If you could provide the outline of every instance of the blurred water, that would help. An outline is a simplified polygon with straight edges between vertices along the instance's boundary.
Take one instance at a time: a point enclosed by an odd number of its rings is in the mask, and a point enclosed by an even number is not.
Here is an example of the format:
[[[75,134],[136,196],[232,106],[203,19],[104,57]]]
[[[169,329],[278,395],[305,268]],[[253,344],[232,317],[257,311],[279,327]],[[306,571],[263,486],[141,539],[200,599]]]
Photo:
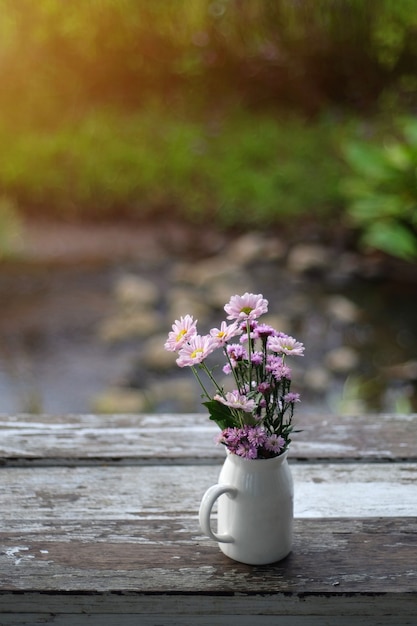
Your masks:
[[[153,269],[140,264],[127,266],[122,264],[78,265],[65,266],[49,265],[3,267],[0,273],[0,412],[22,412],[83,413],[92,411],[92,398],[121,381],[143,384],[145,373],[138,368],[139,341],[126,341],[113,345],[100,341],[98,334],[99,325],[114,312],[116,305],[113,290],[117,278],[127,269],[160,281],[162,294],[169,277],[169,265]],[[417,411],[416,379],[400,377],[394,366],[417,359],[416,288],[394,281],[351,280],[343,289],[343,295],[352,300],[361,310],[360,322],[346,325],[330,319],[326,312],[326,305],[335,288],[311,276],[291,285],[284,276],[270,275],[271,267],[260,265],[253,270],[259,292],[268,293],[272,310],[281,311],[284,302],[292,308],[291,318],[298,337],[307,347],[303,368],[311,371],[321,366],[328,351],[343,344],[352,347],[359,355],[359,364],[350,374],[332,375],[330,385],[320,391],[302,388],[303,408],[327,411]],[[171,405],[163,402],[156,410],[176,409]],[[199,406],[196,392],[196,411]]]

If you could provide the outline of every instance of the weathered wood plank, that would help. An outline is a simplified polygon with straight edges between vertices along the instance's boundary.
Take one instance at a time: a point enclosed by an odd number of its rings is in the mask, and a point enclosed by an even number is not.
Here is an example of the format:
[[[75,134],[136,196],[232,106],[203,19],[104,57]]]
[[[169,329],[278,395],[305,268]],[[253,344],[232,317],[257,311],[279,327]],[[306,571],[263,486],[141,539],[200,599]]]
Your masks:
[[[283,562],[269,566],[252,567],[230,561],[198,529],[197,511],[202,492],[216,480],[225,451],[212,443],[217,429],[204,415],[134,415],[94,416],[5,416],[0,419],[0,456],[2,460],[0,500],[0,626],[47,624],[55,626],[173,625],[254,624],[287,626],[339,624],[414,625],[417,621],[417,489],[416,416],[366,416],[362,417],[302,416],[297,425],[304,430],[291,447],[292,469],[295,486],[295,528],[293,552]]]
[[[202,495],[209,486],[217,482],[220,466],[160,466],[113,466],[36,468],[3,468],[1,472],[0,511],[1,525],[24,532],[33,522],[45,525],[41,532],[48,534],[51,523],[58,527],[68,521],[78,521],[82,525],[101,520],[136,520],[140,518],[162,520],[174,515],[181,517],[196,516]],[[417,516],[417,463],[400,463],[387,466],[383,464],[324,464],[290,463],[295,486],[295,517],[397,517]]]
[[[64,463],[68,460],[84,461],[105,459],[109,462],[121,463],[174,461],[183,463],[222,458],[225,451],[214,444],[213,439],[219,429],[209,421],[207,415],[122,415],[102,416],[98,415],[32,416],[28,415],[0,416],[0,464],[18,464],[25,460],[40,463]],[[295,435],[291,450],[293,458],[308,459],[417,460],[416,434],[417,430],[417,415],[320,416],[302,414],[297,419],[297,425],[303,432]]]
[[[48,624],[52,626],[116,626],[211,626],[252,625],[271,626],[331,626],[335,625],[352,626],[352,619],[357,626],[415,626],[415,597],[401,596],[347,595],[310,595],[299,597],[275,595],[225,597],[217,596],[167,596],[151,597],[122,594],[112,596],[108,614],[95,612],[94,596],[79,596],[59,597],[59,607],[52,596],[40,596],[38,604],[45,603],[56,610],[42,613],[2,614],[2,626],[34,626],[38,624]],[[143,613],[144,606],[150,611]],[[81,605],[82,611],[76,612]]]
[[[35,626],[39,625],[64,626],[115,626],[115,617],[117,621],[117,626],[170,626],[213,626],[213,615],[196,615],[191,617],[158,615],[140,615],[138,623],[138,615],[120,615],[114,616],[85,614],[87,615],[32,615],[19,617],[15,615],[8,614],[3,617],[2,626]],[[356,614],[340,618],[340,605],[337,614],[332,616],[335,622],[323,621],[324,617],[281,616],[265,616],[256,614],[256,626],[321,626],[334,623],[341,626],[352,626],[352,619],[355,619],[355,626],[363,626],[367,624],[374,626],[415,626],[415,617],[411,616],[407,618],[392,609],[390,617],[383,616],[376,621],[374,617],[365,616]],[[220,616],[216,614],[215,626],[253,626],[255,617],[247,614],[243,615],[226,615]],[[352,605],[355,600],[351,600]]]
[[[283,594],[243,596],[196,596],[192,595],[151,597],[126,594],[113,594],[108,605],[107,615],[101,612],[101,607],[95,612],[94,596],[71,595],[67,598],[60,596],[55,601],[53,596],[39,596],[39,606],[43,603],[54,609],[47,614],[45,606],[42,613],[2,614],[2,626],[34,626],[38,624],[47,624],[54,626],[116,626],[211,626],[252,625],[271,626],[329,626],[335,625],[352,626],[352,619],[357,626],[415,626],[415,597],[391,595],[382,596],[349,594],[308,595],[297,597]]]
[[[16,546],[12,538],[1,532],[1,553],[0,611],[11,611],[21,605],[18,592],[78,592],[96,594],[139,592],[146,594],[263,594],[280,593],[297,594],[394,594],[414,593],[417,603],[417,565],[415,557],[417,547],[416,522],[408,518],[402,519],[382,520],[373,518],[360,520],[296,520],[293,552],[281,563],[258,567],[243,565],[227,559],[213,543],[182,528],[179,520],[166,520],[162,531],[155,523],[155,532],[150,534],[148,524],[143,535],[143,524],[138,520],[136,534],[150,539],[146,542],[123,536],[125,525],[120,526],[118,541],[105,539],[94,542],[86,542],[74,539],[70,541],[38,541]],[[27,604],[31,595],[25,598],[27,610],[34,610]],[[53,610],[44,606],[44,610]]]

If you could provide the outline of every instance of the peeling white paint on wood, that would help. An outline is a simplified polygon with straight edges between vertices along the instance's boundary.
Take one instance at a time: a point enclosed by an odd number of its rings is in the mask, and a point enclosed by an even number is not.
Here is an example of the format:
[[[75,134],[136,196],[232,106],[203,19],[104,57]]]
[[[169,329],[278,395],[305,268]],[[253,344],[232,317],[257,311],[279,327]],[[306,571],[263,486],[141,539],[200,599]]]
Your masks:
[[[203,414],[186,414],[175,416],[170,415],[70,416],[0,416],[0,460],[17,457],[24,458],[78,458],[140,459],[167,458],[178,459],[197,458],[221,458],[224,452],[221,446],[214,445],[214,438],[219,429]],[[417,459],[416,433],[417,427],[417,415],[379,415],[349,417],[339,416],[301,415],[296,421],[296,426],[303,431],[295,436],[290,453],[296,458],[342,458],[387,459],[404,458]],[[160,432],[165,434],[164,440],[169,442],[169,446],[160,445]],[[189,446],[191,432],[193,447]]]
[[[287,559],[271,566],[251,567],[230,561],[198,528],[197,511],[203,491],[217,480],[225,450],[212,445],[217,428],[202,415],[97,416],[0,416],[0,549],[0,626],[50,624],[54,626],[212,625],[219,624],[298,626],[352,625],[406,626],[417,623],[417,476],[416,434],[417,416],[366,416],[362,417],[304,416],[289,458],[295,485],[294,549]],[[159,446],[161,428],[170,449]],[[190,432],[195,450],[189,449]]]
[[[212,484],[217,482],[221,464],[213,466],[140,466],[113,466],[37,468],[4,468],[0,470],[3,488],[0,492],[0,520],[33,519],[34,511],[40,520],[78,518],[95,520],[99,510],[101,518],[110,519],[119,518],[121,511],[125,519],[136,519],[141,516],[158,519],[179,511],[187,515],[196,515],[203,492]],[[384,516],[417,517],[417,463],[401,463],[386,467],[379,464],[290,464],[295,486],[295,517],[367,517]],[[11,495],[14,503],[10,507]]]

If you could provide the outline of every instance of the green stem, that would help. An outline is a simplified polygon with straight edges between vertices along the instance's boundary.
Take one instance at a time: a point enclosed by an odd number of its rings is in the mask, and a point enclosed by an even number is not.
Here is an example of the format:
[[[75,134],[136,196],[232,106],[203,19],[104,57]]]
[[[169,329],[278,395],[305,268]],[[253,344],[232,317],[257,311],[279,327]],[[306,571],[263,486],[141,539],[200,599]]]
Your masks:
[[[251,391],[252,375],[252,363],[251,359],[252,355],[252,347],[250,335],[250,323],[248,319],[246,322],[246,326],[248,341],[248,350],[249,370],[249,391]]]
[[[204,362],[203,363],[202,361],[201,366],[204,370],[212,382],[219,393],[224,397],[224,393],[222,388],[220,387],[210,371]]]
[[[191,366],[193,373],[196,378],[202,389],[204,394],[208,400],[211,400],[211,397],[207,391],[199,375],[195,366]]]
[[[239,393],[242,393],[242,388],[238,377],[236,371],[237,373],[237,367],[233,367],[231,360],[227,351],[225,348],[224,353],[227,359],[236,384]]]

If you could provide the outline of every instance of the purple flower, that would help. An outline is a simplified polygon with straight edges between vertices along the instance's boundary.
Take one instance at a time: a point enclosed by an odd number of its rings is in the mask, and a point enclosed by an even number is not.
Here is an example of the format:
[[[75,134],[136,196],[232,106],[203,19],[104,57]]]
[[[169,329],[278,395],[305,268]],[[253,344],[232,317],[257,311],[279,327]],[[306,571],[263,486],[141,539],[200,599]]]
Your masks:
[[[276,453],[279,453],[285,446],[285,441],[283,437],[276,434],[273,434],[268,437],[267,438],[265,444],[265,448],[269,451]]]
[[[272,387],[271,383],[269,382],[260,382],[257,388],[259,392],[263,395],[266,395],[271,391]]]
[[[266,365],[266,371],[269,372],[273,372],[276,368],[281,366],[283,363],[282,358],[275,355],[269,355],[267,356]]]
[[[266,324],[260,324],[256,327],[255,332],[255,336],[261,339],[262,339],[266,338],[270,336],[274,336],[277,334],[274,328]]]
[[[240,438],[239,428],[232,428],[230,427],[223,430],[218,437],[218,443],[223,443],[229,446],[234,446],[239,444]]]
[[[263,360],[263,356],[261,352],[253,352],[251,356],[251,361],[253,365],[258,366],[262,364]]]
[[[191,366],[203,392],[202,397],[209,401],[204,403],[209,409],[211,418],[222,427],[225,421],[230,425],[217,438],[217,442],[226,446],[230,452],[246,459],[267,459],[281,454],[289,446],[294,404],[300,401],[300,394],[291,392],[291,370],[287,365],[287,356],[303,356],[304,345],[285,333],[276,331],[271,325],[258,323],[258,318],[268,310],[268,301],[260,294],[245,293],[233,296],[225,306],[228,321],[222,321],[219,328],[212,328],[208,335],[202,336],[197,333],[197,323],[189,314],[176,320],[164,346],[167,350],[178,352],[177,363],[180,367]],[[225,393],[205,361],[208,356],[218,348],[225,358],[220,367],[225,374],[233,376],[235,390]],[[222,410],[218,403],[224,405]]]
[[[265,430],[260,426],[255,426],[247,428],[247,438],[250,444],[258,447],[262,446],[265,442],[267,437]]]
[[[273,373],[274,378],[277,382],[281,381],[283,379],[291,380],[292,371],[291,370],[288,366],[281,362],[281,363],[277,364],[272,370],[272,375]]]
[[[247,459],[256,459],[258,455],[258,451],[256,446],[250,445],[250,443],[246,441],[242,441],[236,448],[235,452],[237,455]]]
[[[228,357],[229,357],[232,367],[235,367],[237,363],[246,359],[247,357],[247,353],[244,347],[239,344],[231,344],[226,347]]]
[[[283,398],[284,401],[288,403],[291,403],[300,402],[300,394],[298,393],[288,392]]]

